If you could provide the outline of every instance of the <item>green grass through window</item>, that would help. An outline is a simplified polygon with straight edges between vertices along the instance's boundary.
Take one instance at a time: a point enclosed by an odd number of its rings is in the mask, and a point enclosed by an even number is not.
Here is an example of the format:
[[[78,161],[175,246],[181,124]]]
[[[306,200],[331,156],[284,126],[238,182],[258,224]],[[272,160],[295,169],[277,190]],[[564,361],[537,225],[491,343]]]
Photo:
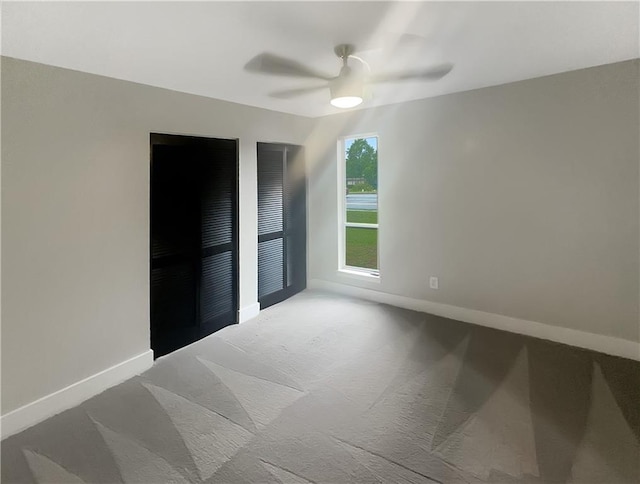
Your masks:
[[[377,229],[356,227],[346,227],[346,235],[345,262],[347,266],[372,269],[378,269]],[[354,223],[377,223],[377,211],[361,211],[347,211],[347,221]]]
[[[347,222],[358,223],[369,223],[374,224],[378,223],[377,218],[378,214],[376,210],[347,210]]]

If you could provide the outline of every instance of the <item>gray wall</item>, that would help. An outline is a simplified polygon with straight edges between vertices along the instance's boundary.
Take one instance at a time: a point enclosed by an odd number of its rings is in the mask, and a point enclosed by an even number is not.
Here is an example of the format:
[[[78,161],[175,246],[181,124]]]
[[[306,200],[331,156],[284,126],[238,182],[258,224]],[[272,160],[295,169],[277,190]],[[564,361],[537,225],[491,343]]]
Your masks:
[[[635,60],[473,91],[322,118],[308,143],[308,157],[311,161],[310,196],[309,277],[360,286],[389,293],[515,317],[639,342],[639,156],[639,60]],[[380,222],[380,284],[367,283],[338,273],[336,137],[369,132],[379,133]],[[428,277],[433,274],[440,277],[440,290],[429,290]]]
[[[149,132],[157,132],[233,138],[240,138],[240,308],[257,302],[256,141],[275,141],[303,144],[313,120],[3,57],[2,66],[2,414],[123,361],[149,349]]]
[[[149,132],[240,138],[241,241],[240,307],[257,302],[256,245],[256,140],[306,144],[309,167],[309,277],[367,287],[382,291],[638,341],[640,247],[638,109],[638,60],[437,98],[338,115],[313,120],[2,57],[2,414],[146,351],[149,347],[148,233],[149,229]],[[380,232],[382,283],[369,284],[337,274],[337,190],[336,137],[374,131],[380,135]],[[440,290],[428,289],[428,275],[440,276]]]

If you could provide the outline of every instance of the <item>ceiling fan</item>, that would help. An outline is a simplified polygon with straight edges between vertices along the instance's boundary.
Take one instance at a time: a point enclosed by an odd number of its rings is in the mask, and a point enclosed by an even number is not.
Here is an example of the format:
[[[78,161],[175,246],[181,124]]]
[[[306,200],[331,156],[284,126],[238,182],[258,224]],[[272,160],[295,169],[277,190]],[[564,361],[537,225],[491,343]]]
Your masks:
[[[270,96],[283,99],[287,99],[329,88],[331,96],[331,104],[336,107],[343,108],[350,108],[359,105],[364,100],[364,87],[369,84],[400,81],[405,80],[420,80],[431,81],[440,79],[450,72],[453,67],[451,63],[443,64],[420,70],[411,70],[377,75],[373,75],[361,69],[352,69],[348,64],[349,58],[353,58],[368,66],[365,61],[354,55],[355,47],[351,44],[341,44],[335,47],[334,52],[342,61],[342,67],[338,75],[334,77],[318,72],[307,66],[296,61],[267,53],[260,54],[248,62],[245,66],[246,71],[282,76],[319,79],[327,82],[318,86],[272,92]]]

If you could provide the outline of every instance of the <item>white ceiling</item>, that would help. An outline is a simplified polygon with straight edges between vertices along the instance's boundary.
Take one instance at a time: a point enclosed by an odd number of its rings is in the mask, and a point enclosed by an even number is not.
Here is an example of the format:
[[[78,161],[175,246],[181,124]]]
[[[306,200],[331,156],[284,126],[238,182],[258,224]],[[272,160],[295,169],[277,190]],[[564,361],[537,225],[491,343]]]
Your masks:
[[[317,85],[315,80],[285,78],[247,72],[242,68],[253,56],[265,51],[296,60],[332,75],[339,73],[340,61],[333,53],[333,46],[346,41],[368,49],[360,54],[370,62],[373,73],[425,67],[445,62],[454,63],[453,72],[435,83],[410,81],[374,86],[372,99],[361,106],[366,107],[440,95],[640,57],[639,36],[639,3],[595,2],[502,3],[486,2],[206,2],[193,3],[173,2],[111,3],[107,2],[39,3],[2,2],[2,54],[9,56],[265,108],[308,116],[318,116],[338,111],[329,105],[329,90],[291,100],[276,99],[267,94],[272,91]]]

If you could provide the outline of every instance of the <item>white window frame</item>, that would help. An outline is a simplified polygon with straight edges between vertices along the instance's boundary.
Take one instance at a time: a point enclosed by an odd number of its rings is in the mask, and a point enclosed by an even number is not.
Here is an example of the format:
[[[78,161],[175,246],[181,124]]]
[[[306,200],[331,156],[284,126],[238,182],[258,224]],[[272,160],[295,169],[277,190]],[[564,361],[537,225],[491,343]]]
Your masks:
[[[380,282],[381,267],[380,250],[380,229],[379,225],[380,219],[380,139],[378,133],[365,133],[339,137],[337,145],[337,155],[338,165],[337,176],[338,198],[337,202],[338,210],[338,274],[348,277],[371,282]],[[378,224],[373,224],[346,222],[346,155],[345,151],[346,141],[352,139],[372,138],[373,137],[377,138],[378,169],[378,185],[377,189],[378,199],[378,205],[377,209],[378,215]],[[377,229],[377,253],[378,269],[374,269],[355,267],[346,265],[346,227],[357,227]]]

